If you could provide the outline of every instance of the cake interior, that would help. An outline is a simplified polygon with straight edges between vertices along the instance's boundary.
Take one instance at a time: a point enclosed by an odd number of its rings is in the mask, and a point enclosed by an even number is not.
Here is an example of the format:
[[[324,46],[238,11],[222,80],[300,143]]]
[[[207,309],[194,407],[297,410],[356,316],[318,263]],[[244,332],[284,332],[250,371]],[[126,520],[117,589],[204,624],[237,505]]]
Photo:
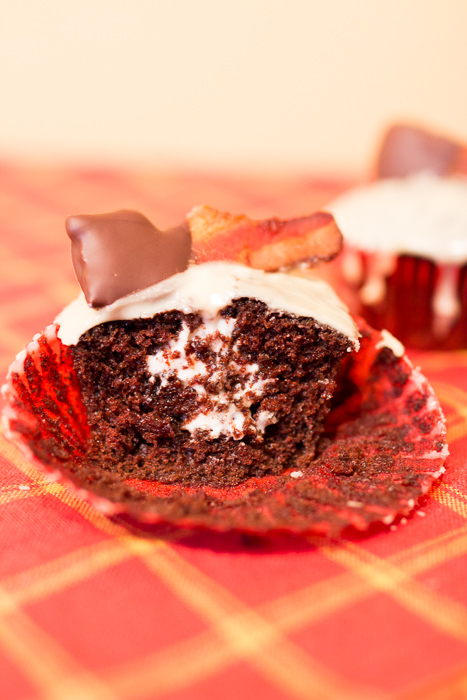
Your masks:
[[[107,322],[88,330],[71,350],[91,431],[90,450],[79,470],[110,472],[126,479],[145,479],[168,483],[217,486],[236,485],[248,478],[280,473],[289,468],[301,469],[313,460],[334,390],[336,376],[342,359],[353,346],[346,336],[309,318],[300,318],[273,310],[261,301],[242,298],[223,308],[215,318],[205,318],[199,313],[166,312],[149,319]]]

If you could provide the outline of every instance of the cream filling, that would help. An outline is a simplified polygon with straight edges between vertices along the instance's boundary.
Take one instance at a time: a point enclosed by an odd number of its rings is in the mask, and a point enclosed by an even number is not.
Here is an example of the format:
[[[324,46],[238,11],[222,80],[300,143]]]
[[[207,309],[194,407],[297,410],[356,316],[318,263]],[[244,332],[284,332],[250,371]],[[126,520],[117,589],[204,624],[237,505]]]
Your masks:
[[[192,419],[182,424],[182,428],[193,434],[198,430],[206,431],[213,439],[226,435],[237,440],[242,438],[249,428],[262,433],[268,425],[277,422],[277,417],[271,411],[260,411],[254,418],[249,409],[253,403],[261,399],[266,385],[272,380],[266,380],[259,377],[259,367],[256,363],[243,365],[238,362],[240,352],[234,343],[233,347],[231,338],[235,325],[235,319],[225,319],[218,314],[214,319],[210,318],[203,319],[203,324],[191,332],[187,324],[183,324],[178,336],[154,354],[147,357],[147,367],[150,375],[149,382],[154,383],[159,379],[157,391],[165,388],[175,379],[192,388],[198,393],[199,413]],[[211,350],[210,363],[205,363],[197,357],[192,348],[200,341]],[[226,385],[227,375],[235,377],[239,380],[231,397],[225,390],[218,388]]]
[[[178,336],[169,342],[168,346],[161,349],[156,353],[147,357],[148,370],[153,382],[156,376],[161,377],[161,387],[167,386],[169,376],[174,376],[192,386],[200,393],[204,392],[204,384],[197,381],[197,378],[203,379],[207,377],[209,373],[208,366],[200,360],[187,353],[187,349],[192,342],[200,339],[207,341],[217,361],[226,354],[228,347],[227,342],[232,333],[235,323],[235,319],[224,319],[219,316],[214,319],[205,319],[204,323],[193,332],[190,332],[188,325],[184,323]],[[218,378],[215,373],[211,373],[210,379],[215,382]]]
[[[152,317],[156,314],[172,310],[179,310],[185,313],[200,312],[207,318],[214,318],[222,308],[229,305],[235,299],[246,297],[262,301],[274,310],[301,317],[312,318],[319,323],[330,327],[349,338],[358,349],[358,330],[346,307],[326,282],[307,276],[279,272],[270,273],[233,263],[209,262],[199,265],[191,265],[187,270],[140,291],[124,297],[101,309],[93,309],[86,304],[85,297],[81,295],[61,312],[55,320],[59,327],[58,336],[65,345],[75,345],[83,333],[95,326],[108,321]]]

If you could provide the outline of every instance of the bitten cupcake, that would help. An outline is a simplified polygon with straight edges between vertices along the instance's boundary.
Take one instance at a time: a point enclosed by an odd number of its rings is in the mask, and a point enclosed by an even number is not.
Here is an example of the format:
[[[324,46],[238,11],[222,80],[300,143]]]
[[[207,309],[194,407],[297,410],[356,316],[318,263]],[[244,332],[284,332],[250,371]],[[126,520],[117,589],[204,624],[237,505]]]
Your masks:
[[[204,207],[195,208],[178,227],[161,232],[139,212],[121,211],[103,215],[70,217],[67,222],[75,270],[83,292],[12,363],[4,390],[8,405],[3,417],[6,431],[40,466],[71,485],[106,513],[129,512],[142,520],[221,530],[311,532],[335,534],[350,526],[365,529],[375,522],[391,523],[398,514],[408,514],[442,471],[447,452],[444,419],[438,402],[426,379],[408,362],[402,345],[388,333],[376,333],[362,321],[356,322],[328,284],[292,269],[333,258],[341,248],[341,235],[329,213],[282,221],[275,219],[257,222]]]
[[[467,186],[465,149],[455,142],[414,127],[398,126],[390,130],[383,142],[376,165],[377,180],[351,190],[332,202],[329,207],[344,235],[346,244],[338,265],[345,299],[354,311],[361,313],[376,328],[387,328],[408,346],[448,348],[467,347]]]

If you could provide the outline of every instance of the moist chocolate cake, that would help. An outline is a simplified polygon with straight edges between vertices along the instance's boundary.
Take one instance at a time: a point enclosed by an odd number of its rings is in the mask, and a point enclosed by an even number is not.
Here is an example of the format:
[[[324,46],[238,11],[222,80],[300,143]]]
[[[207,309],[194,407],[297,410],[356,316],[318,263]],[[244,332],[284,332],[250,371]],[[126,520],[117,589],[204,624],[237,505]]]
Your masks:
[[[148,221],[132,212],[108,217],[75,217],[68,222],[68,230],[74,244],[73,258],[88,304],[82,296],[57,318],[59,340],[70,346],[90,429],[89,449],[80,470],[104,470],[127,479],[146,479],[171,484],[224,486],[236,485],[248,478],[280,473],[289,468],[299,469],[313,459],[335,387],[335,380],[342,358],[358,345],[358,332],[346,309],[325,283],[303,276],[260,270],[236,263],[213,261],[196,264],[183,257],[172,265],[166,278],[158,271],[155,284],[133,293],[120,295],[139,282],[112,273],[104,250],[108,244],[115,259],[115,223],[121,227],[116,235],[126,236],[122,226],[137,227],[141,237]],[[95,262],[98,246],[107,266],[105,275]],[[119,263],[129,263],[119,254]]]
[[[87,331],[72,349],[74,365],[78,376],[91,430],[93,448],[104,469],[117,472],[127,478],[146,478],[168,483],[235,485],[249,477],[280,473],[288,467],[299,467],[312,461],[334,388],[336,372],[351,343],[345,336],[310,319],[283,314],[254,299],[242,298],[223,308],[217,318],[204,323],[199,313],[185,314],[179,311],[157,314],[154,318],[108,322]]]

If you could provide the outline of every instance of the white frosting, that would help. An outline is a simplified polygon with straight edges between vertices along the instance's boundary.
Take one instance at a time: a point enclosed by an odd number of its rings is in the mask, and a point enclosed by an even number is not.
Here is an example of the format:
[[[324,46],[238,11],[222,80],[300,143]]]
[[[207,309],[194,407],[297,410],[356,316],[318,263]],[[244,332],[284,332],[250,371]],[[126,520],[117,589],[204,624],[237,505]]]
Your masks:
[[[459,267],[452,265],[445,265],[440,267],[438,282],[435,287],[432,301],[433,321],[433,332],[438,337],[445,337],[449,332],[453,324],[460,316],[462,308],[458,293]]]
[[[275,310],[298,316],[312,318],[321,324],[329,326],[347,336],[358,349],[358,330],[346,307],[326,282],[298,274],[270,273],[237,264],[221,262],[210,262],[199,265],[192,265],[185,272],[177,274],[157,284],[122,298],[112,304],[101,309],[92,309],[86,303],[84,295],[80,296],[63,310],[55,320],[60,327],[57,335],[66,346],[76,344],[83,333],[93,327],[108,321],[138,318],[150,318],[159,313],[172,310],[179,310],[185,313],[201,312],[208,318],[214,318],[220,310],[237,298],[248,297],[262,301]]]
[[[387,347],[392,350],[393,354],[397,357],[402,357],[405,352],[405,348],[403,344],[397,339],[387,330],[383,329],[381,332],[382,337],[380,341],[376,344],[375,348],[380,349],[384,347]]]
[[[406,253],[429,258],[437,262],[462,264],[467,260],[467,177],[442,177],[425,173],[406,178],[381,180],[352,190],[332,202],[327,208],[333,215],[347,242],[361,249],[394,253]]]

